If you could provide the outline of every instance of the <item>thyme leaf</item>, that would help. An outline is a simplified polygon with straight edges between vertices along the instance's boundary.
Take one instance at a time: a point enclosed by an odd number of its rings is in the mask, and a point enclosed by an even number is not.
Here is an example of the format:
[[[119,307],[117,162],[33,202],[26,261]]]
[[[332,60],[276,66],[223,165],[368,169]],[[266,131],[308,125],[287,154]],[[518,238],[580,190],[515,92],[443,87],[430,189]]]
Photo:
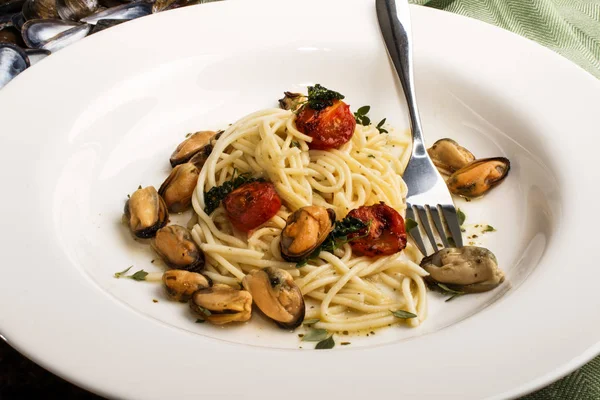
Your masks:
[[[345,98],[342,94],[328,89],[318,84],[314,86],[308,86],[308,97],[306,103],[309,107],[315,110],[321,110],[332,105],[335,100],[341,100]]]
[[[319,342],[315,347],[315,349],[330,349],[334,347],[335,346],[335,342],[333,338],[333,334],[332,336],[330,336],[326,339]]]
[[[457,208],[457,218],[460,226],[462,226],[464,223],[466,219],[466,216],[464,212],[459,208],[458,210]]]
[[[418,223],[414,220],[410,218],[406,218],[405,223],[405,228],[407,232],[411,232],[410,231],[418,226]]]
[[[328,334],[327,330],[323,329],[311,329],[309,332],[302,337],[302,341],[314,341],[318,342],[326,338],[327,338]]]
[[[395,311],[389,311],[396,317],[402,319],[408,319],[415,318],[418,316],[415,314],[402,310],[397,310]]]
[[[253,178],[248,172],[235,177],[235,172],[231,180],[224,182],[222,185],[213,187],[209,191],[204,193],[205,199],[205,212],[210,215],[230,193],[242,185],[254,182],[264,182],[264,178]]]

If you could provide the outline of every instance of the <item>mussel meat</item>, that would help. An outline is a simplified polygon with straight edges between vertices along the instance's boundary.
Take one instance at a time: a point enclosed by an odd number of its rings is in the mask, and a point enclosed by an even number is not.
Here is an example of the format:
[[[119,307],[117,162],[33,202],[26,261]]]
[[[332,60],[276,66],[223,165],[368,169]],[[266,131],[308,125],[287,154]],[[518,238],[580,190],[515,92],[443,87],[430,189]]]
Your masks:
[[[475,160],[475,156],[468,150],[460,145],[455,141],[448,138],[437,140],[427,151],[430,157],[437,168],[442,174],[449,175],[471,162]]]
[[[100,6],[98,0],[56,0],[56,9],[61,19],[66,20],[77,21],[94,13],[98,10]]]
[[[294,93],[286,91],[283,98],[278,100],[281,109],[295,111],[307,100],[306,96],[300,93]]]
[[[85,37],[91,29],[91,25],[77,23],[73,22],[57,20],[31,20],[24,23],[22,30],[22,35],[24,40],[28,47],[36,49],[44,49],[53,52],[57,51]]]
[[[7,43],[0,43],[0,88],[4,87],[6,84],[19,74],[30,66],[30,63],[28,58],[24,51],[16,45]]]
[[[189,136],[186,140],[179,144],[171,156],[170,161],[172,167],[189,161],[193,156],[202,151],[210,153],[212,150],[211,140],[217,133],[213,131],[200,131]]]
[[[154,236],[158,230],[167,224],[168,218],[168,213],[166,205],[154,187],[148,186],[149,187],[137,189],[126,202],[124,211],[125,217],[131,230],[135,236],[142,238],[149,238]]]
[[[56,8],[56,0],[26,0],[23,6],[22,11],[23,16],[25,20],[40,19],[56,19],[60,18]]]
[[[252,296],[248,291],[234,289],[226,285],[216,284],[211,287],[197,290],[193,295],[189,303],[191,310],[195,312],[201,319],[206,320],[214,324],[221,325],[233,322],[240,322],[247,321],[251,318],[252,310]]]
[[[200,272],[204,267],[204,256],[202,251],[194,241],[190,233],[185,227],[177,225],[169,225],[158,230],[155,237],[152,242],[152,247],[162,259],[170,268],[184,270],[194,272]]]
[[[503,157],[495,157],[475,160],[452,174],[446,182],[448,188],[453,194],[468,198],[472,198],[481,196],[502,182],[506,177],[510,169],[510,163],[508,159]]]
[[[94,13],[83,18],[80,21],[88,24],[95,25],[101,20],[130,20],[142,17],[151,14],[152,5],[150,3],[143,1],[138,1],[120,5]]]
[[[261,311],[261,312],[274,321],[281,327],[285,329],[293,329],[299,326],[303,321],[305,314],[305,304],[303,296],[299,288],[295,283],[292,276],[286,271],[278,268],[266,267],[266,268],[253,271],[244,277],[243,282],[244,288],[249,291],[253,298],[254,302]]]
[[[483,247],[469,246],[465,246],[458,248],[445,248],[425,258],[421,262],[421,267],[427,271],[430,275],[424,278],[431,286],[440,283],[445,285],[450,289],[466,293],[473,293],[489,291],[501,284],[505,278],[503,271],[499,267],[495,255],[489,250]]]
[[[162,197],[167,205],[170,212],[181,212],[186,210],[191,204],[191,199],[198,180],[199,172],[198,168],[193,163],[189,163],[180,164],[175,167],[159,189],[159,193]]]
[[[168,270],[163,275],[162,279],[168,296],[174,301],[185,302],[189,301],[195,291],[212,286],[212,282],[210,279],[199,273],[191,272],[183,270]]]
[[[286,225],[281,234],[280,248],[282,257],[287,261],[296,262],[306,258],[322,244],[333,229],[336,216],[334,210],[319,206],[307,206],[299,209],[290,215],[287,220]]]

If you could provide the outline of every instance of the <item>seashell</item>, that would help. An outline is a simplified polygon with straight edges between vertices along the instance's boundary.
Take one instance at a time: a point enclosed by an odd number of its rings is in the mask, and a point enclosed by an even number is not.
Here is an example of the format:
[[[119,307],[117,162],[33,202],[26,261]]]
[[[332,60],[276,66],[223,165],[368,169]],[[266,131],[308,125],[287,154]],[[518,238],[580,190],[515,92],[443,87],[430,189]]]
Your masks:
[[[23,25],[22,34],[24,40],[28,47],[35,49],[42,49],[54,52],[59,50],[87,36],[92,27],[91,25],[59,20],[29,20]]]
[[[109,19],[103,19],[97,21],[96,25],[94,25],[90,33],[90,35],[91,35],[106,29],[110,27],[112,27],[127,21],[129,20]]]
[[[16,45],[22,48],[25,47],[25,43],[24,43],[20,33],[15,27],[11,26],[0,30],[0,43],[11,43]]]
[[[61,19],[65,20],[78,21],[94,13],[98,10],[100,6],[97,0],[56,0],[56,9]]]
[[[56,8],[56,0],[26,0],[23,6],[22,11],[23,18],[26,20],[39,19],[58,19],[59,15]]]
[[[52,53],[48,50],[40,49],[26,49],[24,50],[28,57],[32,66],[36,64],[46,57]]]
[[[24,51],[16,45],[7,43],[0,43],[0,88],[4,87],[11,80],[30,66],[30,63],[28,58]]]
[[[108,19],[115,20],[131,20],[151,14],[152,5],[145,2],[137,2],[125,4],[101,11],[81,19],[81,22],[83,22],[94,25],[99,21]]]

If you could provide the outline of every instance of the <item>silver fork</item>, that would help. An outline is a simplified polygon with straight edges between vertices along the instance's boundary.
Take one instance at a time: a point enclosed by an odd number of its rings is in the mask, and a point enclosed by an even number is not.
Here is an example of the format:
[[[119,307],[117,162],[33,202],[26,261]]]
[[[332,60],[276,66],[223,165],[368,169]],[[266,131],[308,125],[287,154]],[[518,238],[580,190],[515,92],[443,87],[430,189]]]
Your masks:
[[[412,154],[403,176],[408,188],[407,201],[407,217],[419,222],[430,242],[434,252],[438,250],[438,243],[433,229],[434,227],[444,247],[461,247],[463,244],[460,226],[452,197],[442,177],[427,154],[423,139],[422,130],[415,94],[413,71],[411,26],[409,6],[407,0],[376,0],[376,10],[381,31],[389,54],[401,82],[408,106],[413,143]],[[419,227],[412,228],[409,232],[423,254],[427,255],[426,245],[423,241]],[[445,231],[444,219],[449,232]],[[429,220],[429,215],[433,223],[433,227]],[[450,243],[450,238],[455,243]]]

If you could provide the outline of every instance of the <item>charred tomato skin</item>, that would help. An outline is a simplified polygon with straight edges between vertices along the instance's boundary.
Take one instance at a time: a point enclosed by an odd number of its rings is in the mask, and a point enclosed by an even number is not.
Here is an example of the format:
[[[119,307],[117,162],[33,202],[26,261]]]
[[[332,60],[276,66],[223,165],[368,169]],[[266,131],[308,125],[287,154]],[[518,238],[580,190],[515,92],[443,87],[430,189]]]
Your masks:
[[[340,100],[335,100],[332,105],[320,110],[316,110],[306,105],[300,109],[295,121],[297,129],[313,139],[308,145],[310,149],[323,150],[338,148],[349,141],[352,137],[356,126],[356,121],[348,105]]]
[[[278,212],[281,206],[281,200],[275,189],[274,184],[267,182],[251,182],[240,186],[227,195],[223,201],[223,205],[227,216],[234,227],[239,230],[247,232],[257,227],[266,222]]]
[[[349,212],[348,216],[356,218],[370,225],[358,232],[349,235],[350,244],[354,252],[360,255],[373,257],[394,254],[402,250],[406,247],[407,237],[404,220],[396,210],[382,202],[378,204],[367,206],[362,206]]]

